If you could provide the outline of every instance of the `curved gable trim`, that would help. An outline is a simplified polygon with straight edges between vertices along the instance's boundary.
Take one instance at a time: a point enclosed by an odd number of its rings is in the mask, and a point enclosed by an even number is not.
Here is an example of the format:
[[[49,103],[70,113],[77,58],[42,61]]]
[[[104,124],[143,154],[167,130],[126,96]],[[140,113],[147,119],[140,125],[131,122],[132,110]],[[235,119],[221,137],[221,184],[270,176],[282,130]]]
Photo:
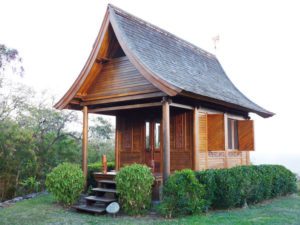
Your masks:
[[[131,49],[127,46],[126,42],[122,36],[127,35],[120,29],[118,24],[115,18],[115,13],[113,8],[109,5],[108,7],[109,13],[109,18],[114,31],[119,43],[126,55],[130,61],[143,76],[156,87],[170,96],[174,96],[181,92],[183,90],[182,89],[171,84],[162,79],[162,78],[154,73],[145,65],[144,65],[134,53],[132,53]]]

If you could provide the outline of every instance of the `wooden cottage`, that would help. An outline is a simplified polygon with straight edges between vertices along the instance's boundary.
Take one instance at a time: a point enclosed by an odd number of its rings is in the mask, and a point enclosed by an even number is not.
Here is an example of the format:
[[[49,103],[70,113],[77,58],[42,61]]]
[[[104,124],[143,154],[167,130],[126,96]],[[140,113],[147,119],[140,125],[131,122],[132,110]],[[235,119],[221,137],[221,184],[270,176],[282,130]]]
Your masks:
[[[153,168],[154,173],[162,174],[165,179],[173,171],[188,168],[195,170],[202,170],[210,168],[226,168],[238,165],[247,165],[251,161],[249,152],[254,150],[254,122],[250,120],[249,113],[253,112],[265,118],[274,115],[251,101],[235,87],[226,74],[215,56],[173,35],[114,6],[109,4],[100,30],[91,53],[81,73],[68,91],[54,107],[60,109],[83,110],[83,171],[87,174],[87,147],[88,117],[89,113],[112,115],[116,116],[115,156],[116,160],[116,171],[126,164],[137,163],[145,164]]]

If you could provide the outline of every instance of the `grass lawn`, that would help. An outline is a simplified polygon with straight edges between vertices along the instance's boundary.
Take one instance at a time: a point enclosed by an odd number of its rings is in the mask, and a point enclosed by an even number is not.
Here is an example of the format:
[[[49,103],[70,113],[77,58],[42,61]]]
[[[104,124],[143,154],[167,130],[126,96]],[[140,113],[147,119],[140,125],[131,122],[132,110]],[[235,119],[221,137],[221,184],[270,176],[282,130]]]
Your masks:
[[[0,224],[14,225],[49,224],[76,224],[80,225],[87,224],[163,224],[207,224],[211,225],[216,224],[221,225],[256,224],[254,225],[261,224],[279,225],[288,224],[300,224],[300,196],[295,194],[291,196],[279,198],[265,203],[252,206],[248,209],[239,209],[224,211],[213,211],[205,215],[189,216],[170,220],[159,217],[148,216],[144,217],[119,217],[113,218],[110,216],[99,216],[77,213],[72,210],[67,210],[54,203],[53,197],[49,194],[45,194],[36,198],[20,202],[8,208],[0,209]]]

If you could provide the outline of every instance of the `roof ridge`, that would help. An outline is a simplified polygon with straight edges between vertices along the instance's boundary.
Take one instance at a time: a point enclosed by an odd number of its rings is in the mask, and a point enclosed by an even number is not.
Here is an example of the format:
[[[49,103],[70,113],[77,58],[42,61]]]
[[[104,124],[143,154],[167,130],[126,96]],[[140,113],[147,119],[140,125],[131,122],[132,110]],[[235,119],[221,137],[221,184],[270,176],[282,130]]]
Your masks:
[[[118,13],[127,18],[127,19],[131,19],[152,29],[163,34],[164,35],[174,39],[194,51],[200,52],[203,54],[204,54],[209,57],[215,58],[217,57],[213,54],[199,47],[194,44],[183,39],[175,35],[170,32],[144,20],[132,14],[127,12],[122,9],[111,4],[108,4],[108,7],[112,8],[114,10]]]

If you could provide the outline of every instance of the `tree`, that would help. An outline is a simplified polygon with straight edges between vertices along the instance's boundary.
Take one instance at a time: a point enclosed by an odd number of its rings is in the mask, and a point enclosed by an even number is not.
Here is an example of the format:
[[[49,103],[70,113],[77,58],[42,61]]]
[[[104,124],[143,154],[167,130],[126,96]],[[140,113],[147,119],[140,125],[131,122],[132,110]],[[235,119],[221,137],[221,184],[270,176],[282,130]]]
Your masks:
[[[107,120],[100,116],[93,121],[94,125],[89,128],[89,129],[91,132],[91,138],[94,138],[102,141],[109,140],[111,139],[114,133],[114,131],[111,123]]]
[[[0,195],[8,197],[13,197],[18,188],[19,181],[20,181],[32,175],[36,174],[37,168],[36,159],[36,155],[33,150],[34,140],[32,137],[32,133],[28,130],[20,127],[14,120],[6,119],[0,123],[0,179],[5,183],[6,189]]]
[[[112,125],[110,121],[101,116],[99,116],[93,120],[91,125],[89,129],[90,133],[88,151],[89,151],[88,156],[88,163],[92,163],[96,162],[100,160],[102,155],[107,155],[107,160],[109,161],[113,161],[115,157],[114,150],[114,142],[113,137],[115,132]]]
[[[21,65],[22,59],[19,55],[18,51],[16,49],[10,48],[2,44],[0,44],[0,74],[1,76],[1,72],[5,71],[5,69],[9,66],[11,66],[12,71],[18,73],[21,75],[23,74],[24,70],[23,66]]]
[[[67,130],[67,126],[72,123],[77,121],[77,115],[73,112],[63,112],[52,109],[54,108],[49,107],[43,103],[36,105],[30,105],[27,110],[18,114],[17,121],[20,126],[25,127],[32,132],[32,135],[35,141],[34,147],[34,151],[37,156],[37,165],[38,169],[37,176],[40,179],[44,179],[46,174],[54,167],[63,162],[71,162],[80,163],[80,135],[75,132],[71,132]]]

